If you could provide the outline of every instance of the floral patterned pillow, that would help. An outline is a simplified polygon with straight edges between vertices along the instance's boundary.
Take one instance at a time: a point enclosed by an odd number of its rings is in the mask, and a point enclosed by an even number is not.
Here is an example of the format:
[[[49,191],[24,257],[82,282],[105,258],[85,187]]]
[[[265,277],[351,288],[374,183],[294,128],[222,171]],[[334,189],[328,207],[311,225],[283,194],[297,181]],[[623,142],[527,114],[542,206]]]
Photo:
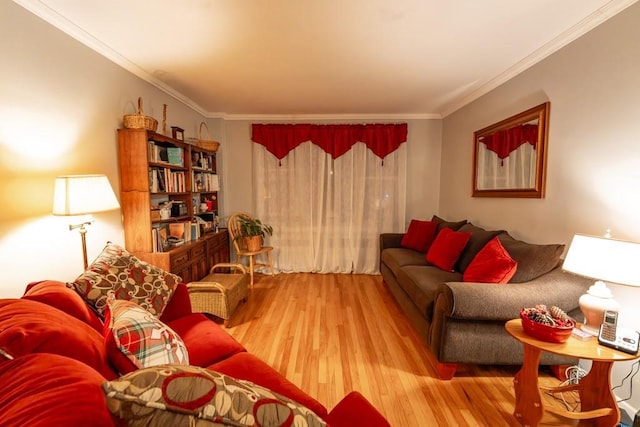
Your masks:
[[[143,426],[176,426],[196,425],[200,427],[211,426],[260,426],[283,427],[287,426],[306,427],[323,427],[327,424],[311,410],[274,392],[250,382],[236,379],[217,372],[194,366],[166,365],[137,370],[115,380],[106,382],[102,385],[106,398],[109,411],[116,416],[126,421],[130,427]]]
[[[109,242],[92,264],[74,282],[66,284],[80,294],[83,298],[96,312],[103,320],[108,296],[113,295],[115,299],[132,301],[159,317],[164,310],[175,289],[182,279],[178,276],[170,273],[137,258],[118,245]]]

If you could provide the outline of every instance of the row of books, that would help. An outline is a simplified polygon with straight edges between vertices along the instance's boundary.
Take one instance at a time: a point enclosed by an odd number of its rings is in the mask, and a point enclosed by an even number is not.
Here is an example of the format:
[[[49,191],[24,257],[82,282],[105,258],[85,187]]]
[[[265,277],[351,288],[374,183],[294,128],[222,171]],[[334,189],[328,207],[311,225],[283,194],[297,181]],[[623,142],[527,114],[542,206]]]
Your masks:
[[[148,141],[148,153],[149,161],[157,163],[167,163],[178,166],[184,167],[184,149],[179,147],[165,147],[157,144],[152,141]]]
[[[182,245],[187,242],[193,241],[199,239],[201,235],[201,229],[199,224],[195,222],[178,222],[174,223],[167,223],[157,224],[152,228],[153,250],[155,252],[164,252],[178,246]]]
[[[185,171],[174,171],[168,168],[153,167],[149,169],[149,186],[151,193],[166,192],[186,192]]]
[[[204,172],[192,172],[192,192],[214,192],[220,190],[218,175],[210,173]]]

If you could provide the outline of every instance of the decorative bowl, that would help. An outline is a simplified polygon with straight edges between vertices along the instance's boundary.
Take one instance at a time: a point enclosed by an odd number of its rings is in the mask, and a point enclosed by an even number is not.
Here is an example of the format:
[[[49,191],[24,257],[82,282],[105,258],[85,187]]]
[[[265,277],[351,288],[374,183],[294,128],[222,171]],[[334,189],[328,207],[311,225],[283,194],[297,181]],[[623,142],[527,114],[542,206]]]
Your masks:
[[[575,322],[571,321],[570,325],[564,326],[552,326],[537,322],[532,320],[521,311],[520,314],[523,329],[525,333],[539,340],[552,343],[561,343],[566,342],[571,335],[571,332],[575,325]]]

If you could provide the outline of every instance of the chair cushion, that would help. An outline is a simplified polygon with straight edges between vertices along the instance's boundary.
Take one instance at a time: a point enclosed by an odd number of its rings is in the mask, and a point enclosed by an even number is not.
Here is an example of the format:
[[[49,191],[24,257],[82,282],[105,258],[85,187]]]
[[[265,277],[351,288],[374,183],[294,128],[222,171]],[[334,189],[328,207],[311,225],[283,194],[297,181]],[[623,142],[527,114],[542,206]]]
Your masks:
[[[158,317],[161,316],[176,287],[181,281],[180,277],[140,260],[121,247],[112,243],[108,243],[96,260],[74,282],[67,284],[82,296],[96,311],[99,316],[103,318],[108,296],[113,294],[116,299],[131,300]]]

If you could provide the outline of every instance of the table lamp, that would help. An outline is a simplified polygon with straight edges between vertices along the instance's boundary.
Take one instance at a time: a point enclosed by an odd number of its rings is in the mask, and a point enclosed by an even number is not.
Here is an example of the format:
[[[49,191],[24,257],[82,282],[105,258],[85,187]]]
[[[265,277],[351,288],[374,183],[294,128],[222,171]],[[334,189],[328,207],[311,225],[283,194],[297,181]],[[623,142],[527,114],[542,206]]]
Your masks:
[[[53,207],[53,215],[66,216],[86,215],[79,224],[69,224],[69,230],[79,229],[82,242],[84,269],[88,267],[86,244],[87,225],[91,224],[93,220],[90,214],[118,209],[120,206],[107,177],[103,175],[70,175],[57,177],[55,181]]]
[[[579,298],[579,305],[585,319],[582,330],[593,335],[598,335],[600,325],[603,321],[603,314],[605,310],[618,310],[619,306],[604,281],[633,286],[640,286],[640,243],[619,240],[608,237],[602,237],[577,234],[573,238],[563,265],[563,270],[597,280],[586,293]]]

